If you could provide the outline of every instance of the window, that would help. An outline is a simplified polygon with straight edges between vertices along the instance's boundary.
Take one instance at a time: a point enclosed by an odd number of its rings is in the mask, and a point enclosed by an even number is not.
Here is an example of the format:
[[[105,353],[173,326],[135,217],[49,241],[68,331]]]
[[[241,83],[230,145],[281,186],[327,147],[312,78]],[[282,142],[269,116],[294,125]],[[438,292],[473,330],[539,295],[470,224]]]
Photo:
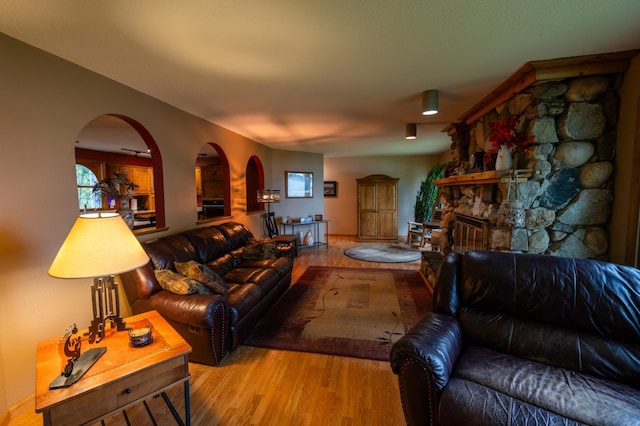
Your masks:
[[[100,193],[93,193],[93,186],[99,182],[95,174],[90,169],[85,166],[80,164],[76,164],[76,173],[79,209],[82,210],[94,210],[102,207],[102,199]]]

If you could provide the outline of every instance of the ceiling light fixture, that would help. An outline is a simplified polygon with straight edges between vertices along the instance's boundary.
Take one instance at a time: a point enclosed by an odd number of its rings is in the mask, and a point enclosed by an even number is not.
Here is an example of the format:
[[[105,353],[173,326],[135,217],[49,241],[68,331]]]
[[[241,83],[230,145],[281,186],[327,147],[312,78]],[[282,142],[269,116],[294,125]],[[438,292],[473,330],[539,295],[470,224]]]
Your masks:
[[[417,133],[417,128],[416,123],[408,123],[410,124],[406,124],[405,133],[405,139],[409,140],[416,139]]]
[[[433,115],[438,113],[438,90],[430,90],[423,92],[422,99],[422,115]]]

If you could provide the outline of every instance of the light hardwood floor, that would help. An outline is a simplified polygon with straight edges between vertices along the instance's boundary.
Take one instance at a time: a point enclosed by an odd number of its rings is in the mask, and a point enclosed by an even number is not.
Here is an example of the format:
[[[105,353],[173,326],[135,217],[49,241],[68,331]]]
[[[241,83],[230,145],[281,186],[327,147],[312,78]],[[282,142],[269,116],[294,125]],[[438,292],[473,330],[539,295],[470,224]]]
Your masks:
[[[225,358],[220,366],[214,367],[190,363],[191,415],[192,425],[358,425],[405,425],[399,394],[397,379],[391,370],[388,362],[241,346]],[[324,247],[300,249],[295,260],[292,282],[296,282],[309,265],[369,268],[384,268],[418,270],[420,262],[402,263],[377,263],[357,261],[342,254],[346,248],[359,244],[354,237],[330,236],[328,250]],[[160,425],[176,424],[161,398],[152,398],[147,402]],[[126,410],[132,425],[151,424],[143,404]],[[10,422],[12,426],[42,424],[42,416],[30,410]],[[180,413],[184,413],[182,385],[167,391]],[[120,414],[105,420],[106,425],[120,425],[126,423]]]

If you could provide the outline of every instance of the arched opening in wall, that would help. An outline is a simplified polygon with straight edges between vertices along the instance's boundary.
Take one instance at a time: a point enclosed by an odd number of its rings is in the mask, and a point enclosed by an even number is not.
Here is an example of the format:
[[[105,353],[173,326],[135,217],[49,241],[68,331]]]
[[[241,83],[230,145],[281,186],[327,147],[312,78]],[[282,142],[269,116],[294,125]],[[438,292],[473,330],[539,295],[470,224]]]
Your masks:
[[[78,176],[78,173],[86,173],[87,168],[99,181],[108,178],[113,178],[116,172],[124,174],[137,186],[131,193],[131,207],[134,212],[134,233],[145,233],[166,227],[165,219],[162,160],[157,144],[149,132],[136,120],[120,114],[104,114],[90,121],[78,134],[75,150],[76,164],[76,174],[78,178],[78,201],[80,210],[115,210],[118,206],[117,197],[105,196],[91,204],[87,197],[89,185],[86,183],[90,176]]]
[[[247,213],[254,213],[264,209],[263,208],[262,204],[257,201],[257,191],[260,189],[264,189],[264,171],[262,163],[258,157],[254,155],[249,159],[246,167],[245,176],[246,199]]]
[[[221,147],[214,143],[206,143],[200,150],[196,159],[195,170],[197,202],[198,221],[206,221],[229,217],[231,216],[230,178],[229,162],[226,155]]]

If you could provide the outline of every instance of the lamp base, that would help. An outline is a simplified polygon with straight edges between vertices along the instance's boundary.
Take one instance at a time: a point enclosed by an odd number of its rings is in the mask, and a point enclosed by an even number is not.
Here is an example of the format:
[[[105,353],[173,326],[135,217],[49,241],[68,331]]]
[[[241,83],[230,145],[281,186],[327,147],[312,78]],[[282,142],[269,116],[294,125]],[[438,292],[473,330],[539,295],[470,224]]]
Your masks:
[[[120,305],[118,287],[114,280],[113,275],[102,277],[94,278],[94,282],[91,288],[92,293],[93,319],[89,327],[89,343],[98,343],[104,338],[106,326],[110,322],[112,327],[116,327],[118,332],[127,330],[127,326],[120,313]]]

